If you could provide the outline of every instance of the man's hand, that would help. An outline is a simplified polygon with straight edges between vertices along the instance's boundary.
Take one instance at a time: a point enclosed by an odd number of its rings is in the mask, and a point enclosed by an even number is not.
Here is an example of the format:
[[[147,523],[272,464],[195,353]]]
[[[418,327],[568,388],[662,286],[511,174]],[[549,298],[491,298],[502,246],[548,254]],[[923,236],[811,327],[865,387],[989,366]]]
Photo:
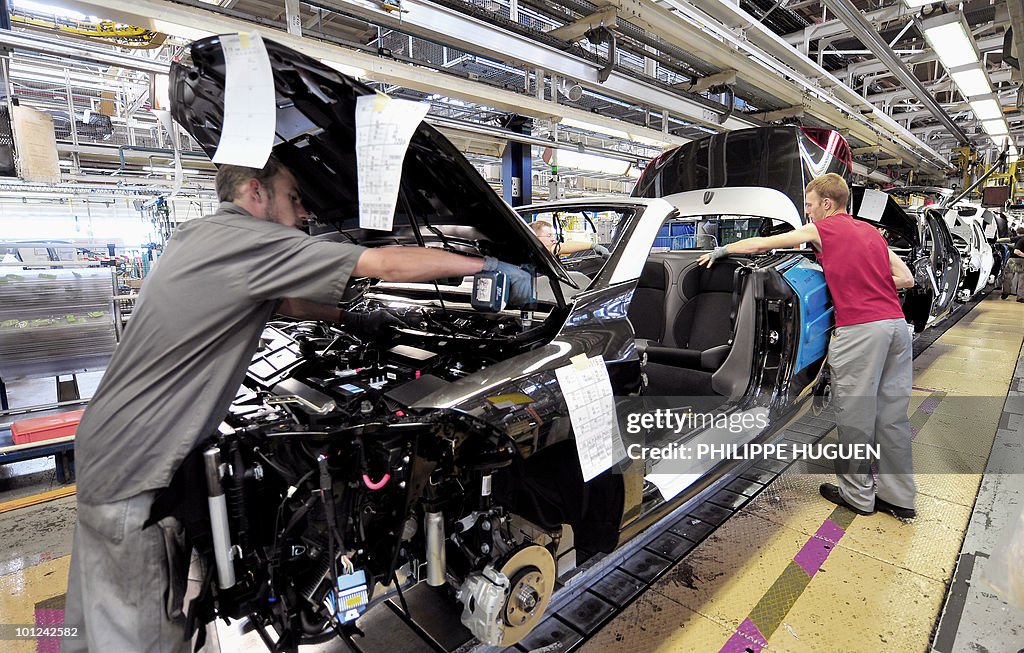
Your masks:
[[[697,264],[703,266],[710,268],[714,262],[720,259],[728,257],[729,253],[725,246],[715,248],[712,252],[703,255],[697,260]]]
[[[483,271],[498,271],[504,273],[507,279],[509,287],[508,305],[518,307],[533,303],[535,299],[533,289],[533,275],[519,267],[515,265],[501,261],[493,257],[487,256],[484,260]]]
[[[609,258],[611,253],[606,247],[596,242],[592,247],[593,251],[604,259]]]
[[[379,309],[364,313],[342,311],[339,322],[350,330],[355,335],[370,338],[379,338],[387,335],[396,328],[407,327],[406,323],[385,309]]]

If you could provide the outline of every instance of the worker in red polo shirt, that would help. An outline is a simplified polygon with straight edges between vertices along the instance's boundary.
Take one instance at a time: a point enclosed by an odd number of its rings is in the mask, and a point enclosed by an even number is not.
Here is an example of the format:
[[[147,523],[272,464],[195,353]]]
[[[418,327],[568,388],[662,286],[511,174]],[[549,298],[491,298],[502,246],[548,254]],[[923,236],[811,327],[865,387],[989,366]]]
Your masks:
[[[788,233],[765,238],[749,238],[717,248],[697,261],[706,266],[731,254],[753,254],[810,243],[817,252],[835,308],[835,328],[828,352],[840,444],[879,446],[877,485],[866,461],[836,461],[838,485],[822,484],[819,492],[828,500],[865,516],[879,510],[903,519],[914,519],[916,490],[913,474],[910,425],[908,413],[912,382],[912,343],[896,289],[913,287],[915,279],[906,264],[888,249],[887,243],[873,226],[855,219],[846,212],[850,189],[843,178],[830,172],[808,183],[805,193],[805,212],[812,222]]]

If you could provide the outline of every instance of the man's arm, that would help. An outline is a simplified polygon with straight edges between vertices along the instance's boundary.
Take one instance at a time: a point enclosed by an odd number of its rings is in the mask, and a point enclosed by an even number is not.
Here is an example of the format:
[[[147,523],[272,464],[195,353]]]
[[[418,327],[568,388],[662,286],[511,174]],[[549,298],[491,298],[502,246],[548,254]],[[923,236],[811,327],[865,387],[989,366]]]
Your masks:
[[[890,266],[890,270],[897,289],[910,288],[915,285],[915,279],[909,267],[892,250],[888,250]]]
[[[807,224],[795,230],[770,237],[756,237],[744,239],[727,245],[723,248],[718,249],[725,252],[716,257],[732,254],[756,254],[776,249],[793,248],[805,243],[810,243],[820,250],[820,238],[816,227],[812,224]],[[715,257],[713,253],[704,255],[698,259],[698,264],[710,266]]]
[[[368,249],[362,253],[351,275],[378,278],[386,281],[405,282],[428,281],[445,277],[464,276],[475,274],[483,269],[484,259],[456,254],[433,248],[399,246]]]
[[[558,255],[566,255],[588,250],[593,249],[593,244],[589,242],[570,240],[557,245],[556,251]]]
[[[276,313],[302,320],[314,320],[334,322],[339,322],[341,318],[341,308],[297,298],[286,298],[281,300]]]

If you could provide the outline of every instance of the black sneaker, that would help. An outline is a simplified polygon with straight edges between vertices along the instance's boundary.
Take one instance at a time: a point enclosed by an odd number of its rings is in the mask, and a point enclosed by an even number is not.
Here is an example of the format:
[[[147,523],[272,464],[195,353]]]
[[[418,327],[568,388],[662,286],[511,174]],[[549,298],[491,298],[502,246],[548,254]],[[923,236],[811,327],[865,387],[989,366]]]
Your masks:
[[[1016,301],[1019,303],[1024,303],[1024,297],[1019,297]]]
[[[876,511],[884,512],[902,520],[911,520],[916,517],[916,513],[915,509],[896,506],[881,499],[876,496],[875,503]]]
[[[1004,300],[1009,297],[1008,293],[1002,293],[1001,295],[1001,299]]]
[[[857,508],[846,502],[841,495],[837,486],[832,484],[823,484],[819,486],[819,491],[822,497],[835,504],[846,508],[859,515],[869,515],[874,514],[875,510],[869,511],[865,511]]]

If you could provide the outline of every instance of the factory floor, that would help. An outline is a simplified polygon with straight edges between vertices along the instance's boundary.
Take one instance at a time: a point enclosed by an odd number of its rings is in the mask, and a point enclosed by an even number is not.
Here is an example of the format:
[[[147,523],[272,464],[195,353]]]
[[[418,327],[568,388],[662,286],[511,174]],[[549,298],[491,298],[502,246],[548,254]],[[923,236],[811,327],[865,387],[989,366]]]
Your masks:
[[[804,464],[783,474],[589,640],[582,649],[590,653],[619,651],[740,652],[782,651],[1013,652],[1024,649],[1024,611],[1010,607],[985,585],[984,573],[996,567],[991,554],[1024,505],[1024,305],[991,294],[915,360],[912,410],[918,517],[908,524],[885,514],[858,516],[819,497],[818,484],[834,481],[827,467]],[[61,624],[75,509],[74,496],[46,500],[45,492],[61,493],[50,458],[0,468],[0,624]],[[2,651],[57,651],[56,640],[2,642]],[[225,632],[221,650],[261,650],[257,642]],[[317,650],[346,650],[338,640]]]

